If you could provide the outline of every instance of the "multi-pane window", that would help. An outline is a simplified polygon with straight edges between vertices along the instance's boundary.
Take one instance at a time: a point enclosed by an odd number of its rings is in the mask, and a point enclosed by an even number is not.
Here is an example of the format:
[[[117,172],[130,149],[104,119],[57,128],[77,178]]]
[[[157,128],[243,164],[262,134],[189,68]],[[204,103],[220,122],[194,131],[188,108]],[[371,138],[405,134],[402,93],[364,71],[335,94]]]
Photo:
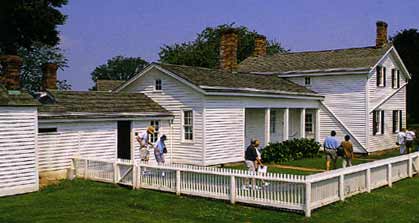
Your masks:
[[[392,69],[392,88],[396,88],[394,89],[400,88],[400,70]]]
[[[308,133],[312,133],[313,131],[313,114],[311,113],[306,113],[305,116],[305,132]]]
[[[271,109],[270,114],[270,132],[272,133],[276,133],[276,113],[277,115],[276,111],[272,111]]]
[[[399,132],[402,127],[402,111],[400,110],[393,110],[393,133],[395,133]]]
[[[149,139],[151,143],[155,143],[158,139],[159,135],[160,121],[156,120],[152,120],[150,123],[150,125],[154,127],[155,131],[154,133],[150,135]]]
[[[307,76],[305,78],[305,84],[306,86],[310,86],[311,84],[311,78]]]
[[[386,67],[378,66],[376,67],[377,79],[376,77],[377,82],[377,86],[381,87],[385,87],[386,85]]]
[[[384,110],[376,110],[374,111],[373,112],[373,135],[382,134],[384,134],[384,125],[385,127],[384,120]]]
[[[183,139],[187,141],[193,140],[193,111],[191,110],[186,110],[184,111],[183,112]]]
[[[158,80],[155,80],[155,90],[158,91],[162,90],[162,81],[160,79],[156,79]]]

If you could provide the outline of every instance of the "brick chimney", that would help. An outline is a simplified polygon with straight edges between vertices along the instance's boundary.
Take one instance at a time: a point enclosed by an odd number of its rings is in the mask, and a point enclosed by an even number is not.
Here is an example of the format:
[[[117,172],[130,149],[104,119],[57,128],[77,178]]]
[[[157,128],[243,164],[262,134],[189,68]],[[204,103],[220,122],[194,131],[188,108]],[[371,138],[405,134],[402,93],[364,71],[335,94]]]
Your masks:
[[[13,55],[3,55],[1,56],[0,57],[0,61],[3,67],[3,73],[0,77],[0,83],[4,85],[7,89],[14,90],[16,90],[20,88],[20,68],[22,64],[22,60],[19,56]]]
[[[231,28],[231,29],[224,30],[221,34],[220,51],[220,69],[231,72],[237,69],[238,66],[237,61],[237,53],[238,41],[238,37],[236,29]]]
[[[376,26],[376,48],[381,48],[387,45],[388,42],[387,31],[388,24],[386,22],[382,21],[377,21]]]
[[[50,89],[57,89],[57,73],[58,65],[53,63],[47,63],[42,66],[43,77],[42,75],[42,88],[43,90]]]
[[[255,45],[253,53],[253,56],[265,56],[267,53],[267,41],[265,36],[261,35],[256,35],[255,38]]]

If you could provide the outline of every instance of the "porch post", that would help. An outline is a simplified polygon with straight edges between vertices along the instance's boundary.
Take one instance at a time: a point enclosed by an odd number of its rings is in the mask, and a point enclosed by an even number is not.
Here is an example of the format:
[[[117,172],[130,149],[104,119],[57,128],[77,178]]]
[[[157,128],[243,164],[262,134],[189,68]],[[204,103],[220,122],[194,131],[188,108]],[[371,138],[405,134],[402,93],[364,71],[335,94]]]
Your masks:
[[[318,142],[320,142],[320,109],[318,109],[316,110],[315,121],[316,125],[315,126],[315,140]]]
[[[283,123],[284,121],[283,130],[283,141],[285,141],[289,139],[289,108],[285,108],[284,110],[283,117]]]
[[[265,128],[265,146],[271,141],[270,138],[270,113],[271,109],[270,108],[266,108],[265,111],[265,126],[264,124]]]
[[[305,130],[305,112],[306,112],[305,108],[303,108],[301,109],[300,118],[300,138],[304,138],[306,137]]]

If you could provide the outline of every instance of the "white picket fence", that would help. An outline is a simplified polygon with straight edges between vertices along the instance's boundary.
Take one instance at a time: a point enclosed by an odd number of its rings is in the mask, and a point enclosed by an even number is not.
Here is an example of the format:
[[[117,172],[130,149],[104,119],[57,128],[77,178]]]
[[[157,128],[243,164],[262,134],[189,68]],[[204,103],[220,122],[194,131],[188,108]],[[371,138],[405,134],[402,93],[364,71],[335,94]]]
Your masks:
[[[391,187],[393,182],[418,174],[419,160],[419,152],[392,158],[380,160],[347,168],[306,176],[273,173],[259,174],[243,170],[238,170],[219,168],[182,165],[164,165],[134,164],[129,161],[116,161],[96,160],[88,158],[73,158],[73,168],[77,177],[105,182],[122,184],[131,186],[136,189],[141,188],[150,189],[203,197],[228,200],[232,203],[236,202],[259,205],[304,212],[309,218],[312,210],[363,192],[369,192],[373,189],[387,185]]]

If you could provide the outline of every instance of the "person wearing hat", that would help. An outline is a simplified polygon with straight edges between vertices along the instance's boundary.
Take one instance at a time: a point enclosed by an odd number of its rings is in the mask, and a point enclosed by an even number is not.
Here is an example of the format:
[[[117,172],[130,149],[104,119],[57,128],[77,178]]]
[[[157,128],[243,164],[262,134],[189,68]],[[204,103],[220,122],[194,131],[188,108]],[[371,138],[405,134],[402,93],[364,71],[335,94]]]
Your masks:
[[[140,145],[140,157],[141,161],[143,161],[147,162],[149,159],[149,152],[147,148],[149,145],[152,146],[154,145],[150,142],[149,141],[149,136],[150,134],[154,134],[155,130],[153,126],[149,126],[146,131],[139,134],[136,138]]]

